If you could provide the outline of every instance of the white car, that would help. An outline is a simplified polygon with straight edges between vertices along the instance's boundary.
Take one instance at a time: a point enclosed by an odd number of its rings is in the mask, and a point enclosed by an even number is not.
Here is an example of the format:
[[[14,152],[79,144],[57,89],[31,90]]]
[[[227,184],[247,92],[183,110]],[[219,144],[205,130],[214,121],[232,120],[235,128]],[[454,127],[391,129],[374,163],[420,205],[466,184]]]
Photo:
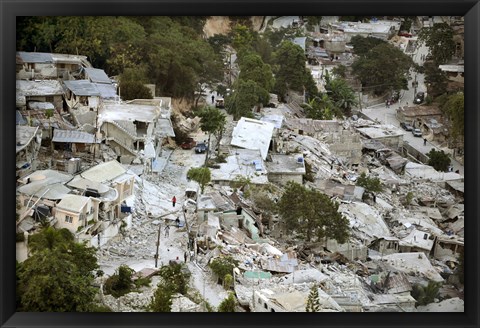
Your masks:
[[[416,137],[422,137],[422,133],[420,129],[417,128],[412,130],[412,134]]]

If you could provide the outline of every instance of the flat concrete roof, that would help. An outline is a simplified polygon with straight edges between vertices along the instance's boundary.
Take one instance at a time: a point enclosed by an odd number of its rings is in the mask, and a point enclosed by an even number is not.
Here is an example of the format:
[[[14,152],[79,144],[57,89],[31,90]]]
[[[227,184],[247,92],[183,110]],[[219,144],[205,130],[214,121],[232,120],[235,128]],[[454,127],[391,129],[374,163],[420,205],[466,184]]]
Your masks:
[[[81,173],[80,176],[86,179],[102,183],[110,181],[126,173],[126,169],[118,162],[115,160],[113,160],[108,162],[102,163],[91,168]]]
[[[98,119],[100,123],[112,121],[131,121],[152,122],[159,117],[160,113],[160,106],[143,105],[120,103],[109,101],[102,104],[104,105],[99,110],[99,115]]]
[[[77,195],[67,195],[57,204],[57,208],[61,209],[78,213],[80,213],[84,206],[86,205],[90,198],[88,197]]]

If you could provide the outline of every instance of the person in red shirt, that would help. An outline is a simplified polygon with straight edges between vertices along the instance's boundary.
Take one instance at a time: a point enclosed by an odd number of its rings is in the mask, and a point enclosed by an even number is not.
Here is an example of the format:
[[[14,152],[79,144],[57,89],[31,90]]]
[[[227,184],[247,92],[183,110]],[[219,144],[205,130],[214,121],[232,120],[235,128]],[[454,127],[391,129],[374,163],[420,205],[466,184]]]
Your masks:
[[[175,207],[176,201],[176,197],[174,196],[173,195],[172,202],[173,207]]]

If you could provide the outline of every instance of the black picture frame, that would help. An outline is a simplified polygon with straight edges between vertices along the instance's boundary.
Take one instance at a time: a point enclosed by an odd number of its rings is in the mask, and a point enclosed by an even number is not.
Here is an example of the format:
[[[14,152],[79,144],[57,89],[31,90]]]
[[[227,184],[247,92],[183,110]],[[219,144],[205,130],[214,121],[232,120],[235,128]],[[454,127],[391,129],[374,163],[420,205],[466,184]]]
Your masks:
[[[0,221],[1,249],[0,291],[1,295],[0,327],[217,327],[255,327],[259,326],[294,327],[304,326],[319,327],[478,327],[480,315],[478,300],[479,293],[478,272],[479,253],[478,168],[480,153],[478,147],[480,122],[478,113],[480,88],[479,55],[480,6],[478,1],[438,0],[397,1],[328,0],[283,0],[277,1],[255,0],[165,0],[136,1],[132,0],[114,1],[42,0],[34,1],[0,0],[1,23],[1,80],[0,97],[2,101],[0,125],[2,147],[0,165],[0,181],[1,189],[0,206],[3,214]],[[328,313],[317,314],[277,313],[273,314],[263,313],[236,314],[214,313],[26,313],[15,312],[15,249],[14,245],[15,181],[14,169],[15,163],[14,141],[15,133],[14,117],[15,85],[15,21],[17,16],[33,16],[134,15],[138,16],[161,15],[171,16],[176,15],[230,15],[237,16],[264,15],[306,15],[392,15],[465,16],[465,99],[466,103],[465,120],[465,171],[468,177],[465,181],[465,215],[466,219],[465,240],[465,287],[465,313]]]

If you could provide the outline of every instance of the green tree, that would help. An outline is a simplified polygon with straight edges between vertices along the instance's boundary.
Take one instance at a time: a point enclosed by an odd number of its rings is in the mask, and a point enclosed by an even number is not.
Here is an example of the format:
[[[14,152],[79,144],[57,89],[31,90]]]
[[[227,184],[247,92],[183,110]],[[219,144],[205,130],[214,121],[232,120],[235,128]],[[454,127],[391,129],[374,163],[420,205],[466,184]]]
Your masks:
[[[428,165],[432,166],[435,170],[440,171],[446,172],[451,162],[449,155],[442,150],[438,151],[434,150],[436,149],[432,149],[426,154],[429,158],[428,163]]]
[[[234,120],[238,120],[243,117],[253,118],[253,107],[260,104],[267,104],[270,98],[269,92],[252,80],[245,81],[241,79],[237,79],[234,86],[234,92],[225,99],[227,112],[232,115]]]
[[[341,116],[341,114],[328,95],[325,93],[319,97],[311,98],[308,102],[301,105],[305,112],[307,118],[311,118],[317,120],[331,120],[335,116]]]
[[[304,92],[306,89],[312,95],[318,92],[313,88],[314,82],[310,72],[306,67],[306,59],[304,51],[301,47],[289,41],[283,41],[275,52],[274,56],[277,69],[275,71],[275,90],[280,97],[284,98],[288,91],[291,90],[299,92]]]
[[[126,294],[130,292],[132,287],[132,277],[134,270],[129,267],[125,265],[121,265],[117,270],[118,271],[107,279],[104,286],[104,290],[106,294],[110,294],[117,298]]]
[[[50,227],[30,237],[29,242],[31,256],[17,267],[17,291],[18,311],[45,312],[67,312],[90,311],[94,305],[94,296],[97,290],[92,286],[94,278],[94,270],[98,268],[97,260],[95,254],[95,249],[87,247],[83,244],[75,243],[73,236],[68,230],[64,229],[57,231]]]
[[[210,45],[214,51],[215,53],[219,54],[223,51],[224,47],[232,42],[232,40],[230,36],[221,34],[214,34],[214,35],[208,38],[207,40]]]
[[[233,276],[230,274],[226,274],[223,280],[223,287],[227,290],[228,290],[232,287],[233,281]]]
[[[342,78],[345,79],[346,77],[347,72],[347,68],[345,65],[339,64],[339,65],[334,67],[332,70],[333,75],[336,77]]]
[[[172,289],[165,285],[159,284],[156,289],[154,293],[154,295],[150,304],[150,309],[155,312],[171,312],[172,301],[172,297],[173,293]]]
[[[444,105],[441,107],[443,112],[447,115],[450,124],[449,129],[449,133],[451,138],[454,142],[459,138],[463,141],[464,131],[464,92],[460,92],[453,95],[448,96],[448,98]]]
[[[432,61],[428,61],[424,63],[423,69],[424,67],[425,80],[428,90],[429,96],[436,97],[445,94],[447,90],[448,83],[448,79],[446,73],[439,69],[438,65],[437,65]]]
[[[149,306],[150,309],[155,312],[171,312],[172,299],[172,295],[179,293],[186,295],[188,288],[188,282],[190,277],[190,273],[184,269],[184,265],[179,263],[173,263],[173,262],[168,265],[161,267],[159,273],[161,280],[158,285],[151,302]]]
[[[377,46],[381,44],[387,44],[387,42],[381,39],[373,37],[365,37],[358,35],[352,37],[350,42],[353,47],[353,50],[356,55],[360,56],[364,56],[372,49]]]
[[[235,308],[236,304],[235,296],[233,292],[230,292],[227,298],[226,298],[220,303],[218,308],[218,312],[235,312]]]
[[[419,41],[423,41],[429,49],[434,61],[437,66],[445,63],[452,59],[452,58],[455,53],[456,47],[455,43],[453,39],[454,33],[453,28],[446,23],[435,23],[432,27],[422,28],[419,33],[418,36]]]
[[[320,312],[320,303],[319,298],[318,289],[317,285],[313,285],[310,290],[310,292],[307,301],[306,308],[306,312]]]
[[[220,280],[223,281],[223,280],[227,274],[233,275],[233,269],[238,266],[239,262],[232,257],[230,256],[221,256],[213,259],[208,265],[211,268],[213,273],[217,275]]]
[[[152,99],[153,96],[150,90],[145,85],[148,81],[146,77],[145,69],[139,68],[133,69],[126,69],[120,76],[119,90],[120,95],[123,100],[144,99]]]
[[[208,147],[206,153],[205,167],[207,165],[209,156],[211,136],[213,134],[217,136],[217,137],[221,136],[221,132],[225,129],[226,121],[226,117],[219,109],[212,107],[205,107],[197,113],[197,116],[201,118],[200,125],[201,130],[208,133]],[[217,140],[218,145],[221,140]]]
[[[411,296],[417,300],[416,304],[421,306],[429,304],[434,302],[435,298],[438,298],[439,294],[439,290],[441,286],[441,283],[432,281],[429,281],[427,286],[423,286],[419,284],[416,284],[412,287]]]
[[[314,236],[319,240],[323,238],[331,238],[336,240],[340,243],[344,243],[347,239],[349,235],[349,221],[338,212],[338,204],[334,202],[327,196],[315,190],[308,189],[297,183],[289,181],[287,185],[284,193],[278,203],[279,211],[285,221],[287,229],[292,232],[296,231],[309,242]]]
[[[323,16],[304,16],[304,20],[305,18],[307,20],[307,24],[306,27],[308,31],[314,31],[314,27],[319,25],[321,21],[322,17]]]
[[[232,44],[234,48],[238,51],[242,50],[247,49],[249,50],[253,48],[253,44],[259,35],[251,29],[244,25],[236,24],[232,30]]]
[[[205,186],[211,181],[211,173],[209,168],[207,167],[202,167],[198,168],[190,168],[188,172],[187,173],[187,177],[199,183],[199,184],[201,188],[201,193],[205,192],[204,191]]]
[[[365,188],[366,191],[372,193],[377,193],[382,191],[383,190],[383,186],[379,178],[375,178],[367,177],[367,176],[364,171],[358,178],[356,182],[356,185]]]
[[[245,54],[239,62],[240,71],[239,78],[245,81],[250,80],[254,81],[258,86],[264,88],[267,92],[271,91],[274,85],[274,80],[272,72],[270,65],[264,63],[262,59],[259,55],[255,53],[250,52]]]
[[[340,108],[342,115],[350,116],[352,107],[357,106],[358,102],[354,92],[352,88],[347,84],[346,80],[339,78],[331,79],[327,73],[325,77],[326,81],[326,84],[325,88],[329,97],[332,101],[336,108]]]
[[[188,287],[188,282],[190,277],[190,273],[184,270],[184,265],[180,263],[173,263],[173,262],[166,266],[162,266],[160,269],[159,274],[162,279],[163,284],[167,285],[171,288],[174,293],[180,293],[186,295]]]
[[[352,73],[362,81],[363,88],[378,95],[390,90],[394,90],[407,89],[409,69],[413,66],[413,60],[399,49],[389,44],[381,43],[369,51],[363,56],[357,58],[352,65]]]

